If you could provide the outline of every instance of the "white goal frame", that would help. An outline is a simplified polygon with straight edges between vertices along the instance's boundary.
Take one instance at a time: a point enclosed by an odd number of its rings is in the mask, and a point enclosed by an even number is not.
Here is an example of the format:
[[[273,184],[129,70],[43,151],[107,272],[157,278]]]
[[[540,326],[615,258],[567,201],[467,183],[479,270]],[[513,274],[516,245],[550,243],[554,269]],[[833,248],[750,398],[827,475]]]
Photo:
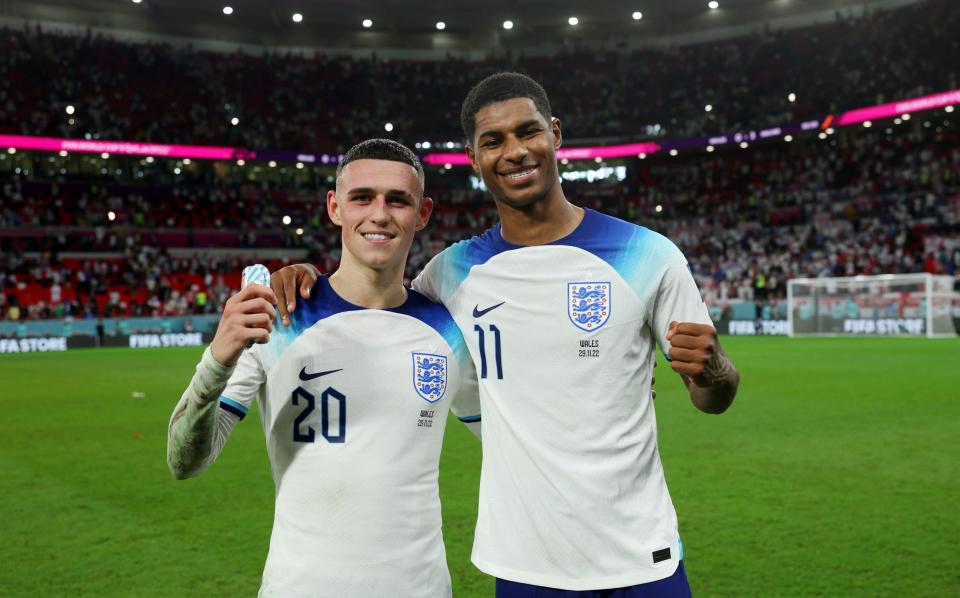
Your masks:
[[[789,337],[816,336],[902,336],[913,337],[924,336],[928,338],[957,336],[956,322],[960,303],[960,292],[954,291],[954,278],[950,276],[925,273],[903,274],[864,275],[849,277],[794,278],[787,281],[787,331]],[[923,333],[904,332],[901,325],[905,320],[873,318],[873,324],[868,331],[847,332],[843,330],[820,331],[817,321],[817,330],[798,332],[795,328],[795,314],[798,304],[797,289],[802,286],[818,289],[852,287],[863,287],[872,283],[880,283],[876,286],[904,284],[915,284],[923,288],[922,298],[926,301],[926,312],[923,318],[913,318],[909,323],[919,325],[921,319],[924,325]],[[948,317],[938,319],[950,323],[946,326],[936,326],[934,305],[942,305],[943,300],[947,302],[949,309]],[[869,318],[857,322],[870,324]],[[820,318],[819,313],[815,313],[815,319]],[[815,291],[813,295],[816,301]]]

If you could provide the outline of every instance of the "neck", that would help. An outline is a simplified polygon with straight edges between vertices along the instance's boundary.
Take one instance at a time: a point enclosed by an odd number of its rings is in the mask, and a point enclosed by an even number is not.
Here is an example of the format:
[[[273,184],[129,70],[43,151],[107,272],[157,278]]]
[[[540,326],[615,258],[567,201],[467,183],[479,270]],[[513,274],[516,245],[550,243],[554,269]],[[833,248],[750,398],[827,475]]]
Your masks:
[[[529,206],[518,208],[512,207],[503,202],[497,201],[501,222],[501,236],[509,243],[522,246],[532,246],[545,244],[562,238],[573,232],[583,219],[584,210],[571,204],[564,195],[561,187],[558,182],[548,193],[546,197]]]
[[[330,283],[336,293],[345,300],[355,305],[370,309],[386,309],[398,307],[406,301],[407,292],[403,284],[403,265],[381,269],[374,269],[357,264],[347,251],[343,251],[340,267],[329,278]]]

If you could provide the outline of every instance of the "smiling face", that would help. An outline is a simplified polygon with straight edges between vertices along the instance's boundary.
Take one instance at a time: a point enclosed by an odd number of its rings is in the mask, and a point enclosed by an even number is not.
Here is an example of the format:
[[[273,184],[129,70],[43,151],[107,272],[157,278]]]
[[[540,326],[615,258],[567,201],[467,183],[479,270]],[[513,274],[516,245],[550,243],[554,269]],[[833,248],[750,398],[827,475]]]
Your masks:
[[[336,191],[329,191],[327,198],[328,214],[333,222],[342,227],[343,253],[341,265],[365,267],[374,270],[403,269],[415,232],[426,226],[433,206],[432,200],[422,195],[422,183],[415,168],[405,163],[388,160],[360,159],[349,163],[343,168],[337,180]]]
[[[498,202],[515,209],[524,210],[546,198],[553,191],[559,188],[556,150],[560,147],[562,139],[559,120],[549,119],[538,111],[532,99],[523,97],[487,104],[475,114],[475,135],[466,149],[474,170],[479,174]]]

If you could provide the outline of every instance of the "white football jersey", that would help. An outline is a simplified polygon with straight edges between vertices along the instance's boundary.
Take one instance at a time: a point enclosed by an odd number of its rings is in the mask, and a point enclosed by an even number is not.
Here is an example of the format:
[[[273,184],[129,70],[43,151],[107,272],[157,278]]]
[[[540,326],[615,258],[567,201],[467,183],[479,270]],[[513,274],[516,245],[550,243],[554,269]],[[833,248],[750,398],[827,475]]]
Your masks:
[[[508,580],[569,590],[607,589],[655,581],[672,575],[682,557],[674,508],[668,493],[658,452],[656,419],[650,393],[656,345],[669,352],[666,336],[671,321],[712,324],[682,252],[661,234],[587,209],[582,222],[569,236],[542,246],[522,247],[505,242],[497,225],[483,235],[455,244],[431,260],[413,287],[446,305],[462,331],[478,372],[483,419],[483,457],[478,518],[472,560],[483,572]]]
[[[220,399],[220,408],[241,418],[256,399],[276,488],[274,524],[260,592],[261,596],[386,597],[449,597],[451,589],[441,531],[441,511],[438,487],[438,464],[448,409],[467,422],[480,420],[473,368],[459,330],[444,308],[411,291],[403,307],[385,310],[364,309],[346,302],[334,292],[326,277],[320,278],[309,300],[298,302],[290,328],[275,327],[269,342],[244,352]]]

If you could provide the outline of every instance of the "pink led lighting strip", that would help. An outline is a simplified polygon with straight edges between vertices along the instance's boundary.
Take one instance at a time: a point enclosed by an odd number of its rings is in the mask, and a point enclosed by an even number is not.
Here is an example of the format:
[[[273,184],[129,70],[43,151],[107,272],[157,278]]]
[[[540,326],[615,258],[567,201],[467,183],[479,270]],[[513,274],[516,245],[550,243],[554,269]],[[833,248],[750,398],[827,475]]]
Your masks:
[[[101,153],[150,156],[174,158],[187,158],[220,160],[246,158],[250,159],[256,156],[255,152],[242,148],[183,145],[174,145],[116,141],[71,139],[9,135],[0,135],[0,147],[56,152],[63,151],[79,153]]]
[[[840,115],[837,119],[838,126],[852,125],[870,120],[875,120],[897,116],[907,113],[922,111],[960,104],[960,89],[881,105],[849,111]]]
[[[255,159],[258,153],[245,148],[184,145],[174,145],[117,141],[51,138],[13,135],[0,135],[0,148],[10,148],[53,152],[96,153],[218,160]],[[960,89],[846,112],[835,117],[830,115],[819,120],[824,123],[828,117],[837,126],[843,126],[960,104]],[[659,143],[647,142],[608,146],[561,148],[557,153],[558,159],[584,160],[626,157],[655,154],[665,147],[706,146],[710,141],[701,143],[696,140],[672,140]],[[463,166],[471,164],[465,153],[432,153],[424,156],[424,161],[431,165],[452,165]]]

